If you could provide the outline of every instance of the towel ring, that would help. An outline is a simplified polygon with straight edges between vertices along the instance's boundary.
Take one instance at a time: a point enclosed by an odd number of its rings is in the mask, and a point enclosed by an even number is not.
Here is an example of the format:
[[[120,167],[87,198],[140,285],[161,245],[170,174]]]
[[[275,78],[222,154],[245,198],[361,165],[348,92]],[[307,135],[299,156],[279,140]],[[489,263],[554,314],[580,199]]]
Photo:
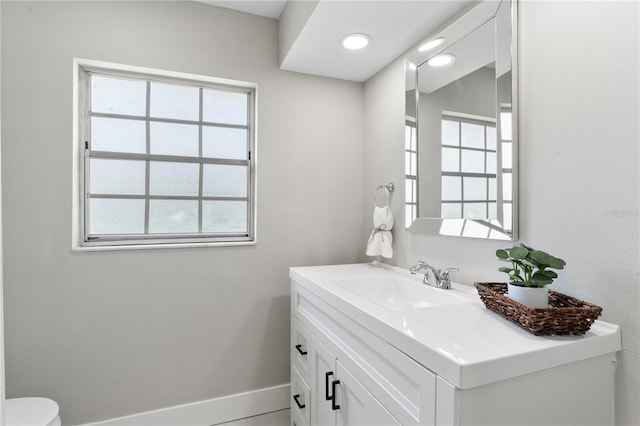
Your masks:
[[[374,195],[374,202],[376,206],[381,207],[388,206],[390,203],[390,193],[394,192],[395,188],[395,186],[391,181],[389,184],[385,185],[381,185],[377,187],[375,192]],[[386,202],[381,205],[378,204],[378,190],[383,189],[386,195]]]

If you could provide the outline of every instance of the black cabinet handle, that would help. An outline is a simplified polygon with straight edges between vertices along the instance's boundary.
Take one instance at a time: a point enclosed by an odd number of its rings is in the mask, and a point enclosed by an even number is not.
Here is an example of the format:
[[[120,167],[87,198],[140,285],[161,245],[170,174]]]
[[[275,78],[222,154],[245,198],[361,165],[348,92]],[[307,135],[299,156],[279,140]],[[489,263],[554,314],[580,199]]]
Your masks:
[[[295,347],[300,354],[301,355],[307,355],[307,351],[303,351],[302,349],[302,345],[300,344],[296,345],[295,346]]]
[[[306,405],[300,403],[298,398],[301,396],[298,394],[296,395],[294,395],[293,398],[299,408],[301,409],[305,408]]]
[[[340,405],[336,404],[336,386],[341,382],[338,380],[333,380],[331,383],[331,396],[329,390],[329,378],[335,373],[331,372],[327,372],[325,375],[325,398],[327,401],[331,400],[331,406],[333,411],[340,409]]]
[[[325,375],[325,399],[328,401],[332,399],[332,398],[329,393],[329,379],[333,374],[333,372],[327,372]]]
[[[335,410],[333,411],[340,409],[340,405],[336,404],[336,386],[341,383],[340,382],[339,380],[336,380],[332,381],[332,410]]]

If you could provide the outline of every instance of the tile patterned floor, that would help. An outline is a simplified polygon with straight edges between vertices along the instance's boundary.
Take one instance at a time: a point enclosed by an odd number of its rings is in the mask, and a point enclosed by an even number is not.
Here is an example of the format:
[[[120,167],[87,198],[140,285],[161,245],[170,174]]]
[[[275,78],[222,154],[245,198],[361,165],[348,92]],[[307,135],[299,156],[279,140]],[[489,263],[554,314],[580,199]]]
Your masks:
[[[261,415],[233,421],[216,425],[214,426],[289,426],[290,422],[290,409],[283,410]]]

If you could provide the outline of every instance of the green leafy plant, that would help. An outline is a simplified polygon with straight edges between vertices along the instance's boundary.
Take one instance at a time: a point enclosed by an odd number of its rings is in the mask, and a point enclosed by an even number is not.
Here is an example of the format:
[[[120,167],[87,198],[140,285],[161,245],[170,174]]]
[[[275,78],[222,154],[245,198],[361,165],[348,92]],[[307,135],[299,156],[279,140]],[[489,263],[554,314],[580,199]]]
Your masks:
[[[512,263],[512,267],[500,267],[499,271],[508,273],[511,285],[526,287],[543,287],[552,283],[554,279],[558,277],[557,273],[549,269],[562,270],[566,264],[564,260],[555,257],[543,251],[534,249],[521,243],[517,243],[511,248],[497,250],[496,255],[499,260]]]

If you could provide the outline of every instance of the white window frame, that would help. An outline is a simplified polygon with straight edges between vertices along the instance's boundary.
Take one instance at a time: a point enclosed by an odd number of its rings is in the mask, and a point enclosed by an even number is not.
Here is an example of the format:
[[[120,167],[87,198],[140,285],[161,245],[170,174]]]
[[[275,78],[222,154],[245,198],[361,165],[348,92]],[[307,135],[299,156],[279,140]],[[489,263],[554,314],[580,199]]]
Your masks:
[[[257,85],[252,83],[177,72],[84,59],[74,58],[73,65],[73,202],[72,250],[97,250],[140,249],[171,247],[192,247],[254,245],[256,241],[256,180]],[[247,199],[248,203],[247,222],[247,233],[237,234],[205,233],[171,234],[136,234],[123,237],[105,236],[90,240],[85,226],[86,202],[86,182],[85,163],[88,153],[85,142],[89,140],[89,108],[86,101],[88,97],[87,75],[92,72],[117,77],[144,79],[166,83],[245,92],[249,94],[247,129],[248,135],[248,146],[247,161],[243,160],[248,169],[247,184]],[[206,162],[202,157],[196,157],[194,162]]]

